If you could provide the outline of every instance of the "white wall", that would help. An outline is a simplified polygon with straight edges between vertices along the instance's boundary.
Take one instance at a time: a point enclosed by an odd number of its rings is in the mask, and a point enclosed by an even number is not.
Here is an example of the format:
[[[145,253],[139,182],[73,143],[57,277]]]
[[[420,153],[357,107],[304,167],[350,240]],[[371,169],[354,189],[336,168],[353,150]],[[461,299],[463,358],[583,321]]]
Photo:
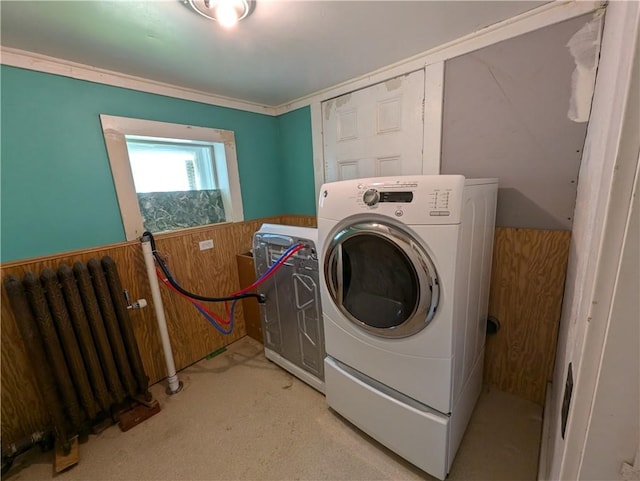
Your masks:
[[[540,473],[540,477],[550,479],[574,479],[578,476],[593,398],[596,377],[608,318],[595,317],[598,303],[611,303],[613,285],[602,285],[602,276],[612,274],[605,272],[608,265],[600,263],[604,242],[608,241],[607,248],[620,255],[628,209],[609,210],[620,196],[630,196],[637,157],[637,143],[635,157],[621,148],[622,143],[629,142],[633,151],[633,129],[624,130],[625,115],[629,114],[628,106],[633,103],[629,97],[633,59],[637,49],[638,27],[640,19],[640,3],[612,1],[607,8],[600,60],[591,115],[580,172],[572,239],[551,399],[544,416],[550,416],[549,451],[549,465],[547,473]],[[573,365],[575,386],[565,439],[561,438],[560,425],[562,399],[567,369],[570,361]],[[585,349],[588,333],[592,340]]]
[[[577,122],[568,116],[573,94],[577,88],[575,59],[567,45],[577,41],[583,43],[584,30],[591,32],[586,48],[594,64],[584,77],[587,108],[592,98],[603,13],[599,11],[543,28],[472,52],[447,61],[445,67],[441,174],[462,174],[470,178],[499,177],[499,185],[496,226],[542,229],[571,230],[575,207],[579,170],[588,122]]]

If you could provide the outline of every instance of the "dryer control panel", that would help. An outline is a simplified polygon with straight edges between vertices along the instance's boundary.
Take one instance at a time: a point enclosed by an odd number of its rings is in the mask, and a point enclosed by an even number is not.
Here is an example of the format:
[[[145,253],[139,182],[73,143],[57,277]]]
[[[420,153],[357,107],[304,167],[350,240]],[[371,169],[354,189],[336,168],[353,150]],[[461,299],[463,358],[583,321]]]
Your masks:
[[[456,175],[429,175],[427,176],[359,179],[332,183],[323,185],[320,194],[318,215],[327,218],[343,218],[350,215],[369,212],[393,217],[407,224],[459,224],[465,181],[465,177]]]

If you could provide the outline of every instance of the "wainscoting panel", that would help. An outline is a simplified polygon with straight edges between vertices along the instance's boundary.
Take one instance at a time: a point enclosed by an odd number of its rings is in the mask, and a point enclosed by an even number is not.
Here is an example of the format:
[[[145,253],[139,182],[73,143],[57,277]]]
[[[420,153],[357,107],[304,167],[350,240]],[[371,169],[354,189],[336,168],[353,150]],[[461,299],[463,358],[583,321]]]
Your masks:
[[[561,311],[570,239],[570,231],[558,231],[512,228],[496,228],[489,307],[489,314],[499,320],[501,328],[497,334],[487,338],[484,374],[485,382],[494,385],[503,390],[543,405],[547,383],[551,378],[555,356],[558,329]]]
[[[207,296],[224,296],[239,289],[239,282],[235,255],[250,249],[254,232],[265,222],[307,225],[316,219],[305,216],[280,216],[239,223],[198,227],[168,234],[156,235],[157,250],[166,258],[172,274],[185,289]],[[99,259],[106,255],[114,259],[124,288],[128,290],[132,301],[141,298],[147,299],[148,306],[141,310],[130,310],[130,317],[146,373],[152,384],[166,378],[166,368],[141,246],[137,240],[118,244],[3,264],[0,268],[2,280],[10,273],[20,278],[29,271],[38,275],[46,266],[55,270],[63,263],[71,266],[78,261],[85,263],[91,258]],[[40,396],[31,363],[27,356],[6,291],[3,285],[1,303],[1,423],[3,447],[47,426],[48,415]],[[224,336],[214,329],[187,300],[160,285],[176,367],[179,370],[246,335],[241,303],[237,304],[235,329],[230,336]],[[214,249],[199,251],[199,241],[213,239]],[[219,314],[224,315],[224,304],[205,303],[208,308]]]

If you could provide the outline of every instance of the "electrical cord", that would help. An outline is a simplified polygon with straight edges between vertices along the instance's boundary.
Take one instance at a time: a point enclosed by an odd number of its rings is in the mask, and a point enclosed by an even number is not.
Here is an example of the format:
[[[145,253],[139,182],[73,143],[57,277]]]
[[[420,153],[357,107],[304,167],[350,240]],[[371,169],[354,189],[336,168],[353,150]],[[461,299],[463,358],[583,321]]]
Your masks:
[[[229,319],[225,319],[216,314],[208,309],[199,302],[183,294],[171,285],[166,278],[164,278],[160,270],[156,269],[157,276],[163,283],[166,287],[172,290],[182,297],[189,301],[205,318],[214,328],[224,335],[229,335],[233,330],[234,324],[235,306],[238,301],[236,300],[232,302],[231,309],[226,308]]]
[[[189,292],[181,287],[173,278],[165,263],[159,254],[156,249],[155,240],[151,232],[145,231],[142,235],[143,241],[145,237],[149,238],[153,255],[158,265],[164,274],[167,280],[173,287],[176,290],[182,294],[193,299],[209,302],[221,302],[232,301],[245,298],[256,298],[259,303],[264,303],[265,299],[262,294],[250,293],[242,293],[237,295],[233,295],[225,297],[215,297],[203,296]]]
[[[207,320],[214,328],[224,335],[229,335],[233,330],[235,314],[235,309],[238,299],[233,301],[230,310],[227,303],[225,302],[226,311],[229,319],[225,320],[214,313],[195,300],[184,294],[175,288],[162,274],[158,268],[156,268],[156,274],[163,284],[191,302],[196,308]],[[287,249],[283,253],[273,265],[253,283],[249,286],[233,294],[233,296],[245,291],[256,287],[273,275],[287,260],[297,252],[305,247],[303,244],[294,244]],[[225,329],[221,324],[228,325]]]
[[[155,241],[152,234],[148,231],[143,234],[143,238],[148,237],[151,244],[152,252],[156,261],[160,269],[156,268],[156,275],[163,283],[167,287],[180,295],[190,301],[193,305],[207,320],[216,330],[225,335],[229,335],[233,330],[236,304],[238,300],[249,297],[257,297],[259,302],[265,302],[264,296],[260,294],[247,293],[247,291],[254,289],[269,278],[291,257],[306,246],[300,243],[289,246],[273,264],[255,281],[250,285],[226,297],[209,297],[197,295],[185,290],[177,283],[166,265],[155,248]],[[225,309],[229,320],[225,319],[219,316],[202,305],[198,300],[210,302],[225,302]],[[228,305],[228,301],[232,301],[230,309]],[[227,325],[223,328],[221,325]]]
[[[172,286],[168,279],[163,276],[161,271],[156,267],[156,272],[157,276],[164,285],[182,297],[186,299],[192,303],[196,308],[202,312],[213,318],[218,322],[222,324],[229,324],[229,320],[223,319],[213,312],[209,310],[203,305],[199,302],[183,294]]]

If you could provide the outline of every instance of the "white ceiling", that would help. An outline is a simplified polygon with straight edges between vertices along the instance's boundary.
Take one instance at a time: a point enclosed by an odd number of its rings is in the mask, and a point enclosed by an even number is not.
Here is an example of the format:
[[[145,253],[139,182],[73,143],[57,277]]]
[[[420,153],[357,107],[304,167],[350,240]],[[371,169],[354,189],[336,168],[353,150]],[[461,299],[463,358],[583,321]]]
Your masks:
[[[255,11],[232,30],[224,30],[216,23],[198,15],[180,0],[139,1],[1,1],[1,46],[28,51],[203,92],[271,106],[278,106],[415,55],[546,3],[542,1],[292,1],[258,0]]]

